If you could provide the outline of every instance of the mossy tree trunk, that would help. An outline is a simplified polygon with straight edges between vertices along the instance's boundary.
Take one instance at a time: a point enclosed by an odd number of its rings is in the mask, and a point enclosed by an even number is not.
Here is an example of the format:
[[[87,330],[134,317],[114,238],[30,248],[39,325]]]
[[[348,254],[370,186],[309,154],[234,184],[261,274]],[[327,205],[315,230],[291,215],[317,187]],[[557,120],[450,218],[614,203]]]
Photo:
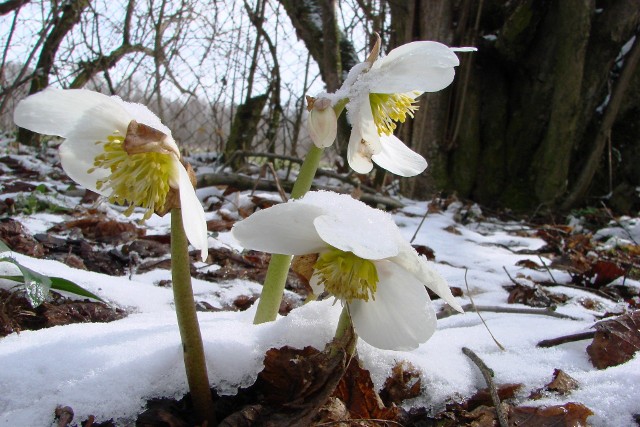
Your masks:
[[[511,2],[496,0],[450,2],[443,0],[414,0],[405,2],[389,2],[395,38],[391,39],[391,47],[414,40],[436,40],[452,46],[473,44],[480,49],[475,53],[461,53],[455,82],[449,89],[433,94],[425,94],[420,103],[421,111],[412,122],[401,129],[401,137],[426,157],[430,165],[426,173],[413,179],[408,189],[413,197],[429,198],[441,189],[471,198],[485,204],[506,206],[518,209],[530,209],[542,205],[569,208],[585,200],[586,192],[567,203],[567,195],[574,194],[578,177],[584,175],[585,168],[593,168],[588,159],[598,144],[595,140],[607,108],[607,103],[618,84],[624,85],[628,112],[640,104],[640,96],[635,85],[620,79],[622,69],[630,57],[629,49],[622,49],[638,31],[640,12],[637,0],[613,0],[596,4],[596,0],[522,0]],[[598,155],[598,168],[603,166],[603,155]],[[614,128],[621,115],[616,113]]]

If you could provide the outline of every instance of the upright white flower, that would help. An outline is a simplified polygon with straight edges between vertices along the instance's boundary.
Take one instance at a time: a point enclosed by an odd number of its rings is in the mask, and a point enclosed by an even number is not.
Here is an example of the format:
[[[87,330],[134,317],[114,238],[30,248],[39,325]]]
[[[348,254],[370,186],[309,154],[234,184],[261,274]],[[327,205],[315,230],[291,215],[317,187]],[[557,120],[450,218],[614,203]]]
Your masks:
[[[440,43],[429,41],[415,41],[392,50],[386,57],[376,59],[378,53],[374,50],[368,63],[364,63],[353,69],[339,93],[346,93],[348,117],[352,127],[348,148],[348,163],[357,173],[368,173],[373,168],[372,161],[391,172],[401,176],[414,176],[425,170],[427,163],[423,157],[409,148],[393,134],[397,122],[404,122],[407,115],[412,117],[417,109],[416,98],[425,92],[434,92],[445,88],[452,82],[455,74],[454,67],[459,65],[459,60],[454,52],[476,50],[472,48],[450,48]]]
[[[135,207],[141,207],[146,210],[144,218],[148,218],[155,212],[164,213],[170,199],[178,192],[186,235],[191,244],[200,251],[203,259],[207,257],[208,247],[206,222],[203,208],[196,195],[187,170],[180,160],[179,150],[168,128],[145,106],[125,102],[117,97],[111,97],[88,90],[71,90],[48,89],[21,100],[14,113],[14,121],[19,126],[43,134],[59,136],[66,139],[59,148],[62,167],[72,179],[87,188],[107,197],[110,202],[130,206],[125,213],[129,216]]]
[[[453,307],[461,312],[461,307],[452,295],[446,282],[429,264],[425,257],[419,255],[402,236],[390,215],[344,195],[322,191],[308,193],[303,198],[262,210],[235,224],[232,233],[239,243],[246,248],[273,253],[295,255],[318,254],[313,267],[312,286],[320,292],[325,291],[347,305],[356,333],[369,344],[382,349],[405,350],[413,349],[430,338],[436,328],[436,315],[425,286],[434,291]]]

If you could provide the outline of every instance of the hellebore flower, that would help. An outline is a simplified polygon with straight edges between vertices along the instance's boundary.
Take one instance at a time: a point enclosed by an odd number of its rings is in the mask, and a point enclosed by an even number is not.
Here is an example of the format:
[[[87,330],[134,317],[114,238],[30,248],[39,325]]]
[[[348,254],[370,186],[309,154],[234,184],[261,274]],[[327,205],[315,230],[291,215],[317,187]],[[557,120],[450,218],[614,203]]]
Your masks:
[[[328,192],[308,192],[303,198],[262,210],[235,224],[232,233],[239,243],[246,248],[273,253],[293,255],[315,254],[311,282],[313,290],[325,291],[347,306],[356,332],[365,342],[382,349],[409,350],[428,340],[436,328],[436,315],[425,286],[431,289],[457,310],[462,310],[445,281],[429,264],[425,257],[419,255],[402,236],[390,215],[344,195]]]
[[[88,90],[63,90],[50,88],[28,97],[19,103],[14,113],[14,121],[19,126],[43,134],[59,136],[66,139],[59,148],[62,167],[70,178],[87,188],[107,197],[110,202],[128,206],[125,214],[130,215],[136,206],[145,209],[144,219],[148,219],[154,212],[163,215],[173,207],[181,206],[185,232],[190,243],[201,252],[202,259],[206,258],[208,250],[206,222],[203,208],[196,195],[189,173],[181,161],[179,150],[168,128],[145,106],[125,102],[117,97],[111,97]]]
[[[454,67],[459,65],[459,60],[454,52],[476,50],[472,48],[450,48],[440,43],[429,41],[416,41],[398,47],[382,58],[378,58],[379,44],[372,52],[368,60],[353,70],[338,93],[347,97],[349,101],[346,106],[348,117],[352,127],[348,148],[348,163],[357,173],[368,173],[373,168],[372,161],[391,172],[404,177],[414,176],[425,170],[427,163],[423,157],[409,148],[393,134],[398,122],[404,123],[407,115],[412,117],[418,108],[416,98],[425,92],[434,92],[445,88],[452,82],[455,74]]]

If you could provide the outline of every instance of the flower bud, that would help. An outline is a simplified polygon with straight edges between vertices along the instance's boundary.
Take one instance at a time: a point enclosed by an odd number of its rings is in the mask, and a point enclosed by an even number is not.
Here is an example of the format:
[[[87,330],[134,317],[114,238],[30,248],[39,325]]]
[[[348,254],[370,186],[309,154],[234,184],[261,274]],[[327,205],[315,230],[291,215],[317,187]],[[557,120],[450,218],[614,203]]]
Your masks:
[[[319,99],[314,102],[307,121],[308,130],[312,140],[318,148],[325,148],[332,145],[337,135],[337,116],[328,99]]]

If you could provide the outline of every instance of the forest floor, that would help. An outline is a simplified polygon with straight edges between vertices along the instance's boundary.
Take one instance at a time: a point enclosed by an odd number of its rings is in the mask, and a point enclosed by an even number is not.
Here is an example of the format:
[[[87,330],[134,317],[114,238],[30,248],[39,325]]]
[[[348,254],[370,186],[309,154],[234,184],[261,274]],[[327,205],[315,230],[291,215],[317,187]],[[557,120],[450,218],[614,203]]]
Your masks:
[[[494,426],[500,416],[511,426],[640,426],[640,310],[640,218],[616,216],[602,205],[563,217],[526,218],[489,210],[454,198],[417,201],[385,194],[400,205],[391,212],[402,232],[448,281],[467,313],[452,312],[439,298],[434,300],[439,319],[436,335],[413,352],[381,351],[361,341],[344,375],[331,367],[323,350],[334,334],[341,308],[331,300],[303,304],[309,290],[304,280],[291,272],[277,321],[257,326],[251,323],[270,255],[241,249],[229,232],[235,221],[281,201],[277,191],[255,191],[220,184],[197,189],[205,208],[209,234],[209,256],[206,262],[193,261],[193,284],[218,419],[224,425],[291,425],[304,420],[309,425]],[[142,225],[140,212],[125,218],[122,210],[73,185],[60,168],[55,148],[38,152],[5,139],[0,141],[0,237],[12,250],[2,255],[40,274],[68,279],[100,297],[104,302],[53,291],[44,303],[33,308],[23,285],[0,278],[0,426],[193,426],[172,298],[169,247],[169,219],[155,216]],[[199,177],[214,171],[207,156],[190,159]],[[323,177],[319,184],[359,193],[339,179]],[[14,262],[0,262],[0,276],[20,274]],[[335,376],[343,376],[336,389],[325,389]]]

